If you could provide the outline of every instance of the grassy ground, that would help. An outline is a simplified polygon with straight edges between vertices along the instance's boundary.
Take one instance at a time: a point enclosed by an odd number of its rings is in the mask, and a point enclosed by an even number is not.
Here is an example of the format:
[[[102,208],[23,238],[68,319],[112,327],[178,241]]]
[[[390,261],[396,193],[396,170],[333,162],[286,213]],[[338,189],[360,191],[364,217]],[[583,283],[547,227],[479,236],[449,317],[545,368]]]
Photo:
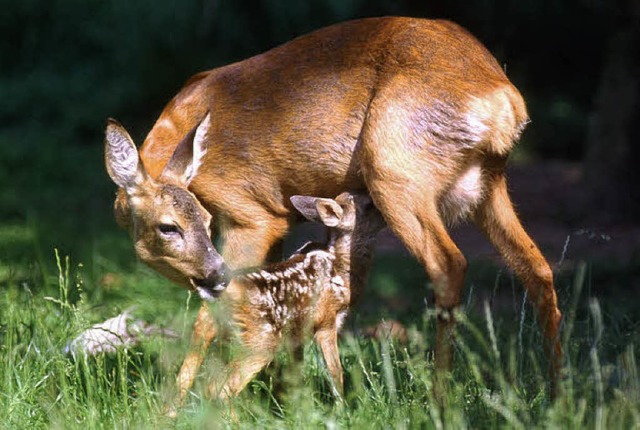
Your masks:
[[[497,427],[640,428],[640,383],[636,358],[640,341],[634,311],[616,314],[617,305],[611,300],[598,301],[590,292],[592,282],[586,265],[558,281],[565,317],[564,334],[566,356],[562,396],[555,403],[548,398],[540,336],[529,306],[523,306],[522,294],[507,276],[499,277],[493,268],[472,264],[469,276],[475,287],[469,288],[462,314],[448,408],[444,412],[436,407],[432,394],[434,318],[425,305],[427,280],[414,262],[395,255],[379,255],[368,296],[347,326],[340,345],[346,380],[345,402],[336,404],[331,398],[320,353],[311,345],[307,347],[303,366],[292,366],[286,351],[229,406],[208,402],[203,396],[207,373],[214,371],[210,362],[175,422],[164,418],[161,412],[188,344],[184,341],[151,338],[138,347],[118,351],[115,355],[73,359],[63,351],[69,340],[91,325],[136,304],[135,316],[173,328],[187,338],[198,302],[139,265],[122,265],[100,256],[97,248],[90,267],[61,257],[53,268],[41,270],[56,258],[46,254],[42,265],[24,266],[3,280],[0,301],[0,428],[320,428],[493,428]],[[410,331],[406,344],[362,338],[358,329],[382,316],[400,319]]]
[[[529,306],[523,306],[523,293],[510,274],[491,265],[470,261],[449,406],[444,413],[434,406],[432,390],[434,320],[428,282],[421,267],[404,255],[386,254],[378,256],[368,292],[348,322],[340,345],[346,380],[345,403],[335,403],[330,397],[320,353],[309,345],[302,368],[288,365],[289,358],[285,352],[232,404],[236,419],[230,422],[227,406],[213,404],[202,397],[208,373],[215,371],[209,362],[175,423],[160,414],[186,350],[198,301],[136,262],[130,240],[115,225],[111,211],[113,187],[103,171],[100,145],[77,146],[73,151],[61,150],[62,141],[53,135],[48,145],[42,129],[30,145],[10,145],[11,140],[1,133],[0,158],[0,342],[0,428],[226,428],[393,428],[492,427],[640,428],[640,383],[636,358],[640,351],[640,308],[630,287],[637,284],[639,264],[622,266],[609,260],[562,273],[556,282],[565,319],[565,396],[553,403],[546,394],[545,365],[538,328]],[[109,356],[73,359],[63,351],[68,342],[89,326],[114,316],[133,305],[138,318],[176,330],[183,340],[150,339],[137,347]],[[405,345],[363,338],[362,328],[383,318],[395,318],[407,326],[410,337]],[[55,247],[59,248],[60,262],[56,262]]]

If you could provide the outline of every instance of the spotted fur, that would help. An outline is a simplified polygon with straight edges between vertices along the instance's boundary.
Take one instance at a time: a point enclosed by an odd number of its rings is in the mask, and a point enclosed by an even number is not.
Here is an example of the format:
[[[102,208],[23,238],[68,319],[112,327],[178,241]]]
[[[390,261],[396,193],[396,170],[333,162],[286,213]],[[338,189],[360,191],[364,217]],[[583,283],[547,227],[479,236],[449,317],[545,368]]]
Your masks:
[[[297,346],[312,333],[320,347],[332,377],[336,394],[342,391],[342,369],[337,348],[337,333],[346,317],[352,298],[352,280],[362,281],[366,280],[366,273],[359,273],[367,267],[357,260],[368,256],[372,247],[372,239],[385,222],[367,197],[344,193],[335,200],[322,199],[321,205],[329,202],[335,210],[331,220],[318,218],[326,225],[331,225],[328,243],[306,245],[285,261],[261,268],[236,273],[226,290],[222,294],[223,309],[217,313],[218,325],[229,324],[236,329],[240,342],[246,351],[238,361],[230,364],[230,374],[226,381],[214,383],[210,388],[211,394],[219,398],[237,394],[255,374],[270,362],[277,348],[287,339],[293,346]],[[308,204],[315,207],[315,198],[300,197]],[[372,208],[367,211],[363,210],[365,206]],[[362,287],[358,285],[356,295]]]
[[[323,309],[317,309],[319,303],[332,302],[341,310],[345,311],[349,303],[349,292],[342,277],[336,273],[334,266],[335,256],[330,252],[323,250],[316,250],[303,254],[296,254],[287,261],[259,270],[240,275],[234,281],[242,284],[245,289],[245,295],[239,304],[243,309],[250,308],[251,312],[250,324],[259,325],[266,331],[280,337],[288,331],[299,332],[319,318],[316,314],[321,314]],[[236,314],[237,322],[246,326],[245,317]]]

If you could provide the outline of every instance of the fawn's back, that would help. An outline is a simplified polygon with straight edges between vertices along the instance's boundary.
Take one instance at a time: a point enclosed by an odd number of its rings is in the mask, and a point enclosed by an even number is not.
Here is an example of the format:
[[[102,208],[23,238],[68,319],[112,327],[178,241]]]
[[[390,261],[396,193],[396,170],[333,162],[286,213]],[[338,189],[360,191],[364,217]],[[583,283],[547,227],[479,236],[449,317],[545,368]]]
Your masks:
[[[297,254],[285,261],[268,266],[264,268],[235,276],[221,298],[231,302],[234,323],[241,329],[244,340],[249,343],[262,342],[268,337],[280,338],[289,335],[294,342],[300,342],[303,335],[313,329],[317,322],[329,312],[333,314],[334,320],[338,312],[348,307],[350,295],[343,279],[336,272],[334,266],[335,257],[330,251],[318,249],[302,254]],[[333,310],[328,311],[327,305]]]

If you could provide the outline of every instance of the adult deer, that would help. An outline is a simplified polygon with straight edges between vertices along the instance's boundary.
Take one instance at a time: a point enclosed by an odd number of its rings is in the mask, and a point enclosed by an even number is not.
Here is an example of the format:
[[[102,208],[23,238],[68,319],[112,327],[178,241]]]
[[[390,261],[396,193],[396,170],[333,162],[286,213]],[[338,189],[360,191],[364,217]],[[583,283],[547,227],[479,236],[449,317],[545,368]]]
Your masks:
[[[298,219],[288,199],[295,194],[332,197],[346,190],[367,190],[391,229],[422,264],[432,281],[439,316],[437,325],[436,368],[449,369],[452,358],[450,336],[455,322],[450,311],[460,304],[466,261],[446,231],[446,222],[469,216],[488,237],[520,279],[538,313],[550,359],[551,381],[555,382],[562,355],[558,334],[560,319],[551,268],[519,222],[508,196],[504,171],[506,160],[528,119],[524,101],[489,51],[463,28],[448,21],[391,17],[356,20],[321,29],[247,60],[195,75],[165,108],[143,144],[139,157],[126,133],[113,123],[107,131],[107,166],[120,188],[115,205],[117,218],[132,231],[138,256],[171,279],[206,296],[224,287],[225,266],[208,240],[190,232],[195,227],[201,234],[210,212],[212,229],[224,240],[223,258],[233,269],[258,265],[274,255],[283,237]],[[182,370],[197,367],[211,339],[209,310],[202,306],[194,329],[194,350],[186,359]],[[117,175],[128,169],[137,172],[127,179]],[[166,245],[173,234],[180,245]],[[187,215],[181,214],[180,205],[188,206]],[[175,192],[181,197],[166,197]]]

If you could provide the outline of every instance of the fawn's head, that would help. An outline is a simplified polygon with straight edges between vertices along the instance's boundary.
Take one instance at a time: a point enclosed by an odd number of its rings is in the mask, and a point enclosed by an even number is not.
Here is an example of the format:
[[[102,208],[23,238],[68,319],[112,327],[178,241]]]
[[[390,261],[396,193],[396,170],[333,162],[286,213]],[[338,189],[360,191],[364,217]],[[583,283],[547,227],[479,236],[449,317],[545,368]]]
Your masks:
[[[348,236],[350,240],[359,241],[373,239],[376,233],[385,226],[385,221],[368,195],[359,193],[345,192],[333,199],[304,196],[291,196],[291,203],[307,220],[321,223],[330,228],[332,241],[339,237],[344,237]]]
[[[107,121],[105,145],[105,164],[110,177],[119,188],[115,203],[115,215],[119,225],[128,230],[134,242],[136,253],[141,260],[178,285],[197,291],[202,298],[209,299],[220,294],[228,281],[228,268],[212,243],[210,236],[210,224],[212,217],[188,189],[188,185],[196,174],[206,151],[205,136],[210,121],[208,116],[180,142],[160,176],[155,180],[148,175],[140,158],[136,147],[126,130],[114,120]]]

